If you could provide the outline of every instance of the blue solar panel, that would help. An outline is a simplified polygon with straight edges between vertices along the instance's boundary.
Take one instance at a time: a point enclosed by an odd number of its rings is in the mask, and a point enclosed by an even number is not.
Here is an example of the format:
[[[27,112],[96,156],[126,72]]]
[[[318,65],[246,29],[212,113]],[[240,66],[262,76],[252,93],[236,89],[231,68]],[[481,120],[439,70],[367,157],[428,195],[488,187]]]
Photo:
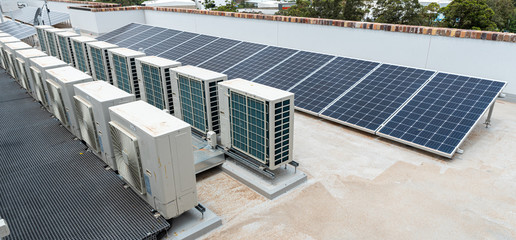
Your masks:
[[[106,41],[106,40],[123,33],[127,31],[131,30],[137,27],[142,26],[140,24],[132,23],[122,27],[97,37],[97,40],[102,41]]]
[[[306,110],[318,113],[336,99],[358,81],[377,66],[380,64],[378,63],[339,57],[325,66],[301,83],[288,91],[295,93],[295,106]]]
[[[224,73],[228,75],[228,79],[238,78],[251,79],[251,80],[255,78],[259,75],[292,55],[298,51],[296,50],[270,46],[250,58],[227,70]]]
[[[253,80],[253,81],[284,90],[288,89],[301,80],[325,64],[333,58],[333,56],[301,51],[297,53],[279,65]]]
[[[246,42],[242,42],[225,52],[201,64],[199,67],[207,69],[218,72],[223,72],[227,69],[231,67],[255,53],[266,47],[265,45],[257,44]]]
[[[162,53],[168,51],[168,50],[181,44],[199,35],[199,34],[192,33],[188,32],[182,32],[178,34],[173,36],[172,36],[157,44],[149,47],[145,49],[145,51],[146,55],[151,56],[157,56]]]
[[[331,105],[328,109],[323,111],[322,115],[338,120],[343,123],[351,126],[360,128],[364,130],[375,131],[406,101],[433,75],[434,71],[429,71],[392,65],[384,64],[377,69],[355,86],[341,98]]]
[[[195,66],[209,59],[241,42],[239,41],[228,39],[220,38],[213,42],[212,42],[205,46],[189,54],[178,59],[183,65],[193,65]]]
[[[165,30],[162,28],[156,27],[152,27],[145,30],[144,30],[133,36],[123,40],[116,43],[113,43],[121,47],[127,47],[133,45],[142,41],[150,36],[154,35]]]
[[[444,156],[451,157],[465,137],[504,88],[505,83],[501,82],[443,73],[439,73],[412,99],[379,131],[380,135],[386,135],[397,140],[401,140],[410,145],[432,149]]]
[[[133,37],[139,34],[144,31],[148,30],[149,29],[153,27],[146,25],[140,25],[130,30],[128,30],[120,34],[105,40],[105,41],[113,44],[117,44],[117,43]]]
[[[155,35],[152,35],[145,39],[140,42],[131,45],[127,47],[134,50],[137,50],[141,48],[146,49],[162,42],[182,32],[174,30],[168,29],[165,30]]]
[[[218,38],[210,36],[204,35],[200,35],[179,45],[178,46],[171,49],[158,55],[159,57],[168,58],[166,59],[176,60],[190,53],[191,53],[199,48],[204,46],[209,43],[217,39]]]

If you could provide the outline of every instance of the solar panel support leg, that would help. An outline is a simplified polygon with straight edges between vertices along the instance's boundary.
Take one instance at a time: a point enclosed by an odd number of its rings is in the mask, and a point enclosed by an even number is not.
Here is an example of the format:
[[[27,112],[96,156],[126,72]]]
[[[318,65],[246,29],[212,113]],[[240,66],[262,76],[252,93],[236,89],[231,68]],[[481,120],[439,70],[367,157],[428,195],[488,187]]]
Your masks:
[[[484,123],[487,129],[490,125],[491,127],[491,119],[494,107],[494,103],[493,103],[490,108],[488,114],[488,115],[485,122]]]

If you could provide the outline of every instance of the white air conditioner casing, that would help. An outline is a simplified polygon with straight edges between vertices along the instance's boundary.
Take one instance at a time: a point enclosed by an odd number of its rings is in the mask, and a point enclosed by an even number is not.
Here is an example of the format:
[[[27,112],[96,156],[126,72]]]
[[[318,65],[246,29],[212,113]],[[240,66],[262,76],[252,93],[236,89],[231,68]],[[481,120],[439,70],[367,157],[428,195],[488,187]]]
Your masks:
[[[48,47],[47,55],[52,56],[62,59],[62,56],[61,58],[60,53],[58,45],[58,41],[56,35],[56,33],[63,32],[67,31],[66,30],[54,28],[48,28],[44,29]]]
[[[204,136],[210,131],[220,134],[220,125],[217,83],[227,80],[227,75],[197,67],[193,66],[183,66],[172,69],[172,91],[175,110],[173,115],[192,125],[192,128]]]
[[[29,45],[23,42],[14,42],[12,43],[6,43],[4,46],[4,52],[9,62],[8,74],[9,73],[22,87],[23,85],[22,80],[19,75],[20,70],[18,69],[19,67],[16,60],[16,51],[21,50],[31,49],[33,48]]]
[[[47,74],[46,70],[54,68],[63,67],[68,65],[55,57],[49,56],[45,57],[35,58],[30,59],[30,71],[31,77],[34,83],[33,91],[32,95],[46,108],[50,111],[48,99],[48,90],[46,84]]]
[[[136,58],[145,56],[145,54],[141,52],[132,50],[127,48],[116,48],[108,50],[108,54],[111,65],[111,73],[113,77],[113,85],[127,92],[135,95],[136,99],[140,99],[140,87],[138,83],[138,78],[136,64]]]
[[[93,81],[93,79],[88,75],[70,66],[64,66],[66,67],[55,68],[47,70],[47,79],[46,81],[48,89],[49,102],[51,107],[51,111],[61,122],[64,127],[77,137],[81,139],[81,134],[75,114],[74,88],[73,85],[76,84]]]
[[[92,75],[91,72],[92,74],[90,59],[87,48],[86,43],[92,42],[96,42],[97,40],[93,38],[85,36],[78,36],[76,37],[72,37],[70,38],[72,49],[73,54],[75,62],[75,67],[80,70],[87,73],[88,74]]]
[[[35,27],[37,33],[37,37],[39,42],[40,48],[40,50],[48,54],[49,53],[48,50],[49,48],[48,43],[45,32],[46,29],[50,29],[54,27],[47,25],[40,25]]]
[[[117,170],[111,141],[111,137],[108,123],[110,120],[109,111],[109,107],[135,101],[134,95],[128,93],[104,81],[94,81],[92,82],[82,83],[74,85],[75,94],[74,99],[75,103],[76,117],[80,128],[82,140],[86,142],[90,148],[95,153],[108,165],[113,169]]]
[[[86,42],[88,57],[89,55],[91,70],[91,75],[95,81],[105,81],[113,85],[113,79],[111,73],[111,64],[109,60],[108,53],[108,49],[117,48],[119,47],[117,45],[101,41],[94,42]]]
[[[219,83],[220,116],[221,120],[221,144],[227,149],[235,150],[260,164],[273,170],[292,161],[293,139],[294,107],[294,94],[289,92],[241,79],[235,79]]]
[[[34,81],[31,76],[30,69],[30,59],[32,58],[43,57],[47,56],[43,51],[31,48],[33,49],[20,50],[16,51],[16,62],[19,71],[18,74],[23,87],[27,90],[29,94],[33,95]]]
[[[153,56],[148,56],[144,57],[136,58],[136,64],[140,91],[142,100],[162,110],[167,110],[170,114],[174,114],[174,105],[172,95],[171,69],[182,65],[180,63],[175,61]]]
[[[1,32],[0,35],[0,37],[11,37],[13,36],[9,34],[4,32]]]
[[[5,44],[10,43],[21,42],[20,40],[14,37],[0,37],[0,45],[1,65],[7,72],[9,68],[8,62],[9,64],[9,62],[6,56],[5,55]]]
[[[141,100],[135,102],[119,105],[109,108],[111,120],[109,123],[111,131],[114,151],[119,174],[132,188],[136,192],[167,219],[173,218],[190,209],[198,204],[192,145],[192,139],[190,125]]]
[[[68,31],[64,31],[66,32],[60,32],[56,33],[56,37],[61,58],[63,61],[75,67],[75,57],[73,54],[72,48],[72,44],[70,40],[71,37],[75,37],[80,36],[80,35],[74,32]]]

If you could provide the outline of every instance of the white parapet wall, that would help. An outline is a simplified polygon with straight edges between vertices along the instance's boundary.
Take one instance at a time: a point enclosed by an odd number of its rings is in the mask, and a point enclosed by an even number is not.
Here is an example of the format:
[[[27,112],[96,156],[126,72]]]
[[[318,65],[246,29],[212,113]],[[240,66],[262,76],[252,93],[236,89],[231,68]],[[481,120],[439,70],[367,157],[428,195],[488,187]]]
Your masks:
[[[138,10],[93,12],[70,9],[70,13],[73,26],[97,34],[102,34],[132,22],[140,23],[245,41],[348,57],[434,70],[471,76],[501,80],[509,82],[505,92],[516,95],[516,43],[418,34],[331,26],[314,24],[295,23],[200,14],[150,10]]]

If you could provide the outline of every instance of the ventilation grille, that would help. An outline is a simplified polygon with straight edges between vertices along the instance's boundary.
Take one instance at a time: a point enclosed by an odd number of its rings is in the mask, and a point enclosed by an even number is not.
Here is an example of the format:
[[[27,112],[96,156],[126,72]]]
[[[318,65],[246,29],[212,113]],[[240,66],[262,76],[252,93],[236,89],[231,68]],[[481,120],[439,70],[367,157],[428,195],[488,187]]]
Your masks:
[[[75,112],[78,123],[80,128],[81,138],[87,143],[90,148],[96,152],[99,152],[99,145],[97,136],[96,131],[96,127],[94,123],[94,119],[91,105],[78,96],[74,96]]]
[[[205,97],[204,84],[198,80],[192,79],[182,75],[178,74],[178,83],[180,103],[181,107],[181,111],[183,119],[182,120],[190,124],[196,130],[204,134],[208,131],[207,126],[207,117],[205,103]]]
[[[69,45],[66,38],[61,36],[57,36],[58,42],[59,40],[59,45],[61,52],[61,56],[63,61],[69,64],[72,63],[71,60],[70,56],[69,49],[68,50]]]
[[[116,162],[119,173],[125,181],[137,190],[140,194],[144,194],[143,174],[141,164],[140,156],[137,139],[136,137],[125,130],[115,122],[109,122],[112,143]]]
[[[42,29],[37,29],[37,33],[40,46],[41,50],[46,52],[47,51],[45,43],[46,41],[44,39],[44,34]]]
[[[52,107],[54,110],[54,115],[60,120],[63,125],[68,126],[68,123],[62,100],[60,87],[54,83],[50,81],[48,81],[49,93],[50,100]]]
[[[106,81],[113,85],[113,83],[112,72],[110,71],[111,67],[110,61],[109,60],[108,53],[107,49],[103,51],[104,53],[105,68],[103,68],[103,70],[105,73],[107,77]]]
[[[35,87],[36,94],[37,100],[38,100],[46,106],[47,104],[45,97],[44,92],[43,86],[41,80],[41,76],[39,72],[31,68],[31,74],[36,86]]]
[[[278,165],[289,160],[290,142],[289,138],[291,129],[290,130],[291,123],[290,114],[291,104],[290,100],[285,100],[281,102],[275,103],[274,108],[274,149],[274,153],[275,165]]]
[[[130,58],[129,60],[130,66],[130,70],[129,68],[130,74],[130,78],[131,78],[134,91],[134,92],[136,99],[140,99],[141,96],[140,89],[138,81],[137,71],[135,58]]]
[[[168,109],[170,114],[174,114],[173,96],[172,92],[172,88],[171,77],[170,68],[165,68],[164,71],[165,76],[164,77],[166,89],[166,91],[165,95],[167,99],[168,103]]]
[[[78,42],[72,40],[74,53],[73,55],[75,55],[74,57],[75,63],[76,61],[77,68],[83,72],[89,72],[88,64],[87,61],[89,61],[83,50],[82,44]]]
[[[218,87],[217,83],[221,81],[216,81],[218,82],[210,82],[209,85],[209,94],[210,108],[211,114],[212,130],[218,134],[220,134],[220,121],[219,114],[218,93]]]

